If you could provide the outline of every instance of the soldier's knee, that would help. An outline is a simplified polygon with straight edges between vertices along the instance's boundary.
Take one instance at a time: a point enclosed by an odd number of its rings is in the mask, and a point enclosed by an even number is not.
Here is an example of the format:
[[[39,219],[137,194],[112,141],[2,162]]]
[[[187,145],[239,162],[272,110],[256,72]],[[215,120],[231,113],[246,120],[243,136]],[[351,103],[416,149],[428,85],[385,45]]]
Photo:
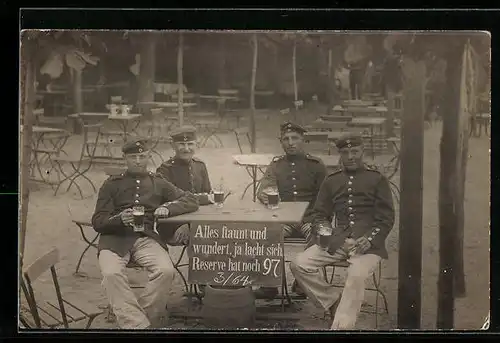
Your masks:
[[[124,267],[119,257],[114,253],[108,250],[100,251],[98,259],[101,272],[102,275],[105,279],[122,277],[124,272]]]
[[[123,273],[123,271],[119,265],[111,264],[101,264],[100,269],[101,267],[101,273],[104,279],[113,279],[117,278],[122,277]]]
[[[294,273],[300,273],[306,270],[307,263],[307,259],[304,253],[298,253],[290,262],[290,268],[293,274]]]
[[[157,277],[164,279],[169,280],[173,278],[175,274],[175,270],[171,263],[170,262],[166,262],[158,265],[155,269],[155,274],[157,274]]]

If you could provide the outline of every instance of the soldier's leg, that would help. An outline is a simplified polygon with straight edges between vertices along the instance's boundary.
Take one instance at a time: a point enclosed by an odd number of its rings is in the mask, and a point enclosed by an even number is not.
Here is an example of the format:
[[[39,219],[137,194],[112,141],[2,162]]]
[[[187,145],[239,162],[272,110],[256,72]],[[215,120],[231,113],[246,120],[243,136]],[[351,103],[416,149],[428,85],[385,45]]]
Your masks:
[[[326,310],[329,310],[337,301],[339,297],[339,293],[334,286],[328,283],[324,278],[322,271],[322,267],[326,266],[335,262],[347,259],[344,253],[340,250],[333,255],[323,250],[318,245],[314,245],[299,254],[290,262],[290,268],[295,278],[302,289],[311,300]]]
[[[372,254],[365,254],[351,257],[348,261],[350,265],[347,271],[347,277],[340,301],[331,328],[333,330],[350,330],[354,329],[357,317],[358,317],[364,297],[365,291],[365,284],[366,280],[373,272],[381,259],[380,256]]]
[[[122,329],[143,329],[149,326],[150,323],[145,313],[139,304],[136,297],[129,284],[127,276],[125,274],[125,269],[130,257],[129,252],[126,256],[122,257],[109,250],[101,250],[99,254],[98,260],[101,272],[103,276],[102,284],[104,288],[110,305],[116,317],[118,326]]]
[[[305,238],[306,242],[306,246],[305,246],[304,250],[306,250],[310,247],[316,244],[316,237],[314,233],[313,232],[313,227],[311,223],[303,223],[299,226],[295,226],[294,228],[301,236]],[[296,281],[295,279],[292,284],[292,292],[294,292],[299,295],[305,295],[304,291],[301,288]]]
[[[266,298],[271,299],[275,297],[279,292],[277,287],[260,287],[256,289],[255,288],[254,293],[257,298]],[[290,237],[296,229],[295,226],[284,224],[282,227],[284,238]]]
[[[139,303],[145,311],[152,325],[157,326],[163,316],[166,316],[167,297],[169,293],[169,288],[171,288],[173,283],[175,272],[171,259],[168,253],[160,244],[150,237],[141,237],[136,242],[132,250],[132,257],[136,263],[146,268],[148,272],[148,282],[142,294],[139,299]]]

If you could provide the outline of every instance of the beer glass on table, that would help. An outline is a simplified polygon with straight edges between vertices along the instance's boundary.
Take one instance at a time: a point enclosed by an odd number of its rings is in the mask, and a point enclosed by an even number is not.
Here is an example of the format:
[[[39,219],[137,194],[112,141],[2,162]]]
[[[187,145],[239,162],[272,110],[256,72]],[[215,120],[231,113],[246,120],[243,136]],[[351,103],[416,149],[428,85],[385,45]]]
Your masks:
[[[138,205],[134,205],[133,208],[134,228],[134,232],[143,232],[144,230],[144,224],[145,210],[144,206]]]
[[[225,192],[224,194],[224,190],[220,189],[213,191],[214,197],[214,202],[216,207],[221,208],[223,207]]]
[[[279,193],[277,189],[272,187],[265,189],[264,192],[267,197],[267,205],[266,205],[268,209],[275,209],[279,208]]]

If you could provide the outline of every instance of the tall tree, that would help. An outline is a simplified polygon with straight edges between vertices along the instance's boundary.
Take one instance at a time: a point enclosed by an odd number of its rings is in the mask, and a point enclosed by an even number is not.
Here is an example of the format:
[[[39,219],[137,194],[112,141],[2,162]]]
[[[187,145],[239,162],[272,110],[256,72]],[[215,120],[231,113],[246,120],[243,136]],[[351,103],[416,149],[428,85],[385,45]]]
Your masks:
[[[251,79],[250,96],[250,104],[251,116],[250,120],[251,142],[251,152],[254,153],[256,152],[256,134],[255,111],[255,89],[256,79],[258,60],[258,47],[259,43],[258,42],[257,33],[253,33],[251,39],[251,43],[253,48],[252,69]]]

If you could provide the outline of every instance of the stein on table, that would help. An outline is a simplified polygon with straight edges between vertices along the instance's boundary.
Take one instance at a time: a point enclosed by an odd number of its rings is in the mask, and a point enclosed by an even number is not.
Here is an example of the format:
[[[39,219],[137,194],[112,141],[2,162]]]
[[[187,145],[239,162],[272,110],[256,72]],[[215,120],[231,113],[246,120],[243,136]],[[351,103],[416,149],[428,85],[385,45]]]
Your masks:
[[[144,230],[144,223],[145,211],[144,206],[138,206],[138,205],[133,207],[134,228],[135,233],[136,232],[143,232]]]
[[[224,199],[224,195],[225,195],[223,190],[215,190],[213,191],[214,197],[214,201],[216,206],[219,207],[223,207]]]
[[[267,197],[267,208],[270,209],[277,209],[279,206],[279,194],[277,189],[275,188],[268,188],[264,190],[264,193]]]
[[[318,227],[318,241],[319,247],[323,250],[327,250],[329,246],[330,242],[333,232],[333,228],[322,224],[321,223]]]

